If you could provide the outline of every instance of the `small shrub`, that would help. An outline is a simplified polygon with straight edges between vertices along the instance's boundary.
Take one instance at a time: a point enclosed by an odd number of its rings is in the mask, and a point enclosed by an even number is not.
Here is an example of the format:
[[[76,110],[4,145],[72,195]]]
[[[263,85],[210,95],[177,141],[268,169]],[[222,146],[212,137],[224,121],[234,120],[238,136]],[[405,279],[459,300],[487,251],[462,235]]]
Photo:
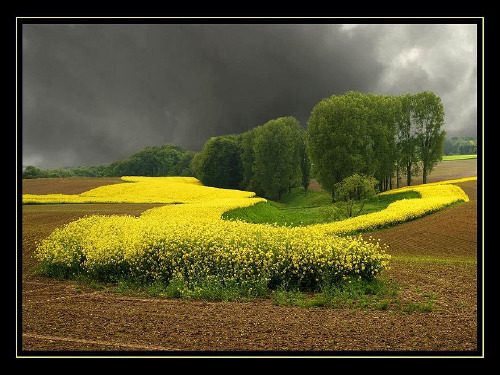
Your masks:
[[[321,206],[319,209],[321,216],[324,221],[336,221],[342,219],[341,208],[335,205],[329,205],[327,206]]]
[[[375,186],[378,182],[375,178],[357,174],[353,174],[352,176],[346,178],[334,186],[334,200],[338,206],[344,209],[347,216],[348,217],[356,216],[360,214],[366,201],[376,195]],[[359,209],[355,213],[354,208],[355,204],[358,204]]]

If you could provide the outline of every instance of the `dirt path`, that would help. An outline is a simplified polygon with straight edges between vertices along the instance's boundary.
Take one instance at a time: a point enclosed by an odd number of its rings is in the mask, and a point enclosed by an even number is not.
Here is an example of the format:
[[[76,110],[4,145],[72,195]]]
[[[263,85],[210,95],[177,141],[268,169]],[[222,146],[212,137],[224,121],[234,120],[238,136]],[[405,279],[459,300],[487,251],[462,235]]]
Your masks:
[[[70,281],[60,281],[33,274],[35,264],[32,257],[36,241],[49,234],[55,227],[78,217],[87,209],[119,213],[117,205],[80,206],[64,212],[28,208],[23,212],[22,265],[22,329],[19,345],[23,355],[35,355],[41,351],[62,351],[65,355],[77,351],[117,354],[128,353],[174,355],[270,355],[350,355],[368,352],[373,356],[377,352],[414,355],[430,353],[477,355],[481,342],[478,336],[477,285],[477,216],[476,183],[461,184],[472,200],[417,220],[370,234],[391,246],[389,252],[393,255],[392,268],[382,276],[401,286],[397,299],[403,304],[416,306],[431,302],[434,307],[431,311],[404,311],[393,304],[386,310],[370,308],[342,308],[336,309],[275,306],[268,299],[249,302],[210,302],[128,296]],[[138,206],[133,213],[137,214],[147,208]],[[123,206],[123,214],[131,208]]]

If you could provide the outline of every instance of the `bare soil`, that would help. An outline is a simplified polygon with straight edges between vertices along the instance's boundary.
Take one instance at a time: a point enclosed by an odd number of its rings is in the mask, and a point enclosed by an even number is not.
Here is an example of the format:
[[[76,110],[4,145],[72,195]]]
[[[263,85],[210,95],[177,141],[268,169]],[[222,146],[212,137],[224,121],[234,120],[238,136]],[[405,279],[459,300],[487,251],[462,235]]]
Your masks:
[[[70,178],[51,178],[29,179],[24,179],[22,185],[23,194],[35,194],[39,195],[46,194],[79,194],[91,189],[101,186],[119,183],[124,183],[120,177],[98,177],[94,178],[78,177],[74,177]]]
[[[148,355],[275,355],[279,356],[294,355],[327,356],[348,355],[480,355],[482,349],[478,307],[478,262],[481,258],[481,247],[478,252],[477,203],[476,182],[460,184],[472,201],[453,206],[431,215],[391,228],[367,234],[389,245],[389,253],[394,256],[390,267],[381,277],[400,285],[400,290],[395,298],[400,304],[391,303],[387,310],[372,308],[312,308],[277,306],[269,299],[261,299],[250,302],[213,302],[120,295],[105,287],[52,279],[35,274],[36,263],[33,258],[36,242],[48,235],[55,227],[90,213],[139,214],[153,205],[116,205],[115,204],[23,206],[22,251],[22,324],[18,345],[18,355],[60,354],[67,355],[121,355],[125,354]],[[422,306],[431,302],[433,307],[430,311],[410,311],[399,306]],[[38,191],[35,183],[30,181],[30,191]],[[60,182],[58,192],[65,193],[64,183]],[[50,182],[41,188],[48,192]],[[88,181],[84,191],[93,183]]]

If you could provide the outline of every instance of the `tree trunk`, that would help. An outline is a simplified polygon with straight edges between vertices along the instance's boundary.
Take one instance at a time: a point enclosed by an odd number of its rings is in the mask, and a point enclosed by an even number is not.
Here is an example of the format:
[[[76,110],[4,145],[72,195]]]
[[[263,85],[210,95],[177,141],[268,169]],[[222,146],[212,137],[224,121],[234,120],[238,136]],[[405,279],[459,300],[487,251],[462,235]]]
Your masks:
[[[427,180],[427,169],[425,164],[423,164],[423,184],[426,184]]]
[[[407,186],[410,186],[411,184],[411,164],[407,165]]]
[[[365,202],[365,200],[362,200],[361,205],[356,215],[357,216],[360,214],[364,206]]]

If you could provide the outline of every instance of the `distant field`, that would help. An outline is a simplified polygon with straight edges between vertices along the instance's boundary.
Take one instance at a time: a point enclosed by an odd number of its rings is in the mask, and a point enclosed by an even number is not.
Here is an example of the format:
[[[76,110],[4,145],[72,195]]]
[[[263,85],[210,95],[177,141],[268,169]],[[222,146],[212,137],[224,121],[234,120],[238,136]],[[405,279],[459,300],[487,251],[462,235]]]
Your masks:
[[[436,165],[432,171],[428,174],[427,182],[430,183],[446,180],[477,176],[477,158],[471,159],[449,160],[444,160]],[[422,175],[420,174],[412,178],[412,185],[422,184]],[[400,186],[406,186],[406,180],[403,176]]]
[[[443,156],[442,161],[460,160],[477,159],[477,154],[472,154],[474,155],[453,155]]]
[[[455,156],[447,156],[443,157],[443,161],[439,162],[428,176],[427,181],[429,183],[454,179],[477,176],[477,155],[457,155]],[[320,184],[314,179],[312,179],[308,190],[317,191],[321,191],[322,189]],[[422,175],[420,174],[412,178],[412,185],[417,185],[422,183]],[[401,176],[400,186],[406,186],[406,181],[405,176]],[[394,178],[393,183],[393,188],[397,187]],[[460,157],[463,159],[452,159],[456,157]]]

